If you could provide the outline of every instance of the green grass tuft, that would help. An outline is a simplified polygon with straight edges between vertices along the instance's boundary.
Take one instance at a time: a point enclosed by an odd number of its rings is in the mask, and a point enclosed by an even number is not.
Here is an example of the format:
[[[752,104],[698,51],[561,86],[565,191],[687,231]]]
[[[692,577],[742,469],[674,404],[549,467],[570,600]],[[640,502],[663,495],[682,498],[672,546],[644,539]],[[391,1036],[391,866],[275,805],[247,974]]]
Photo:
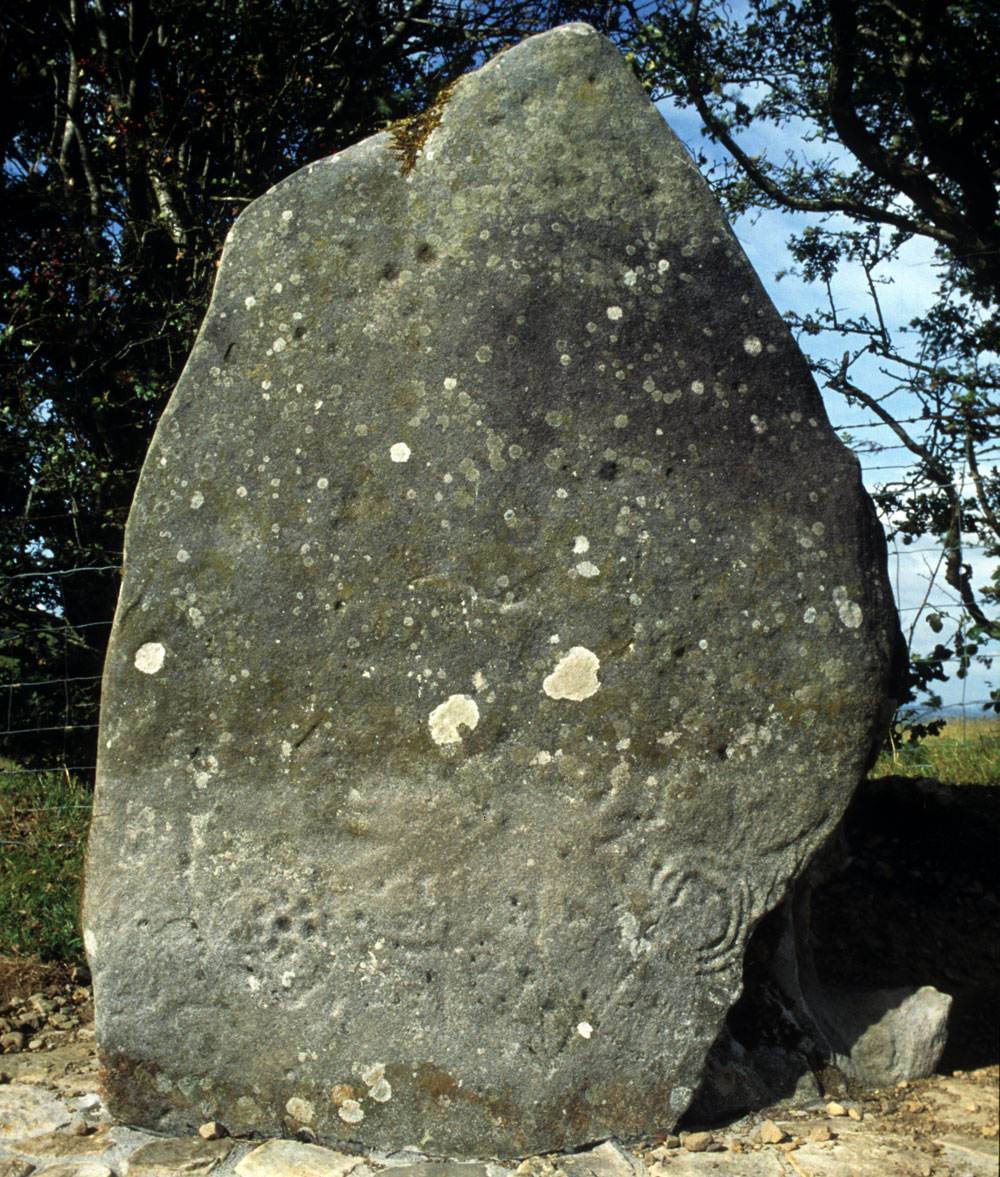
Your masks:
[[[91,806],[90,792],[85,783],[67,773],[23,770],[0,760],[0,956],[37,956],[44,960],[82,961],[83,953],[79,919],[79,898],[83,858]]]

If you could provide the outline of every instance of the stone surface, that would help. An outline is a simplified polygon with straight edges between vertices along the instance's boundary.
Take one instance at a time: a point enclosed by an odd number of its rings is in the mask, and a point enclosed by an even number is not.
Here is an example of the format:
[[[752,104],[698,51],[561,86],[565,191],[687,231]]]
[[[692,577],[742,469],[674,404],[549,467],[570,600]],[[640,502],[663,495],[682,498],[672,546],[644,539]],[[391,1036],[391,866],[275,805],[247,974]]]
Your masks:
[[[30,1162],[13,1159],[0,1160],[0,1177],[29,1177],[35,1168],[34,1164]]]
[[[794,1154],[798,1169],[814,1177],[929,1177],[931,1168],[936,1177],[995,1177],[997,1170],[997,1066],[914,1082],[893,1092],[870,1093],[848,1101],[849,1111],[864,1107],[864,1118],[858,1124],[847,1118],[829,1121],[823,1102],[770,1113],[779,1129],[804,1142]],[[521,1177],[572,1177],[612,1177],[711,1177],[728,1171],[736,1177],[788,1177],[792,1169],[780,1163],[780,1146],[759,1146],[760,1116],[749,1116],[713,1132],[720,1152],[687,1153],[676,1135],[668,1135],[661,1144],[624,1147],[610,1142],[582,1153],[531,1157],[517,1168]],[[150,1134],[111,1123],[92,1097],[98,1069],[92,1061],[84,1072],[65,1073],[79,1062],[71,1046],[44,1053],[49,1067],[30,1083],[44,1086],[47,1098],[62,1105],[66,1118],[76,1123],[76,1114],[85,1106],[101,1118],[101,1126],[86,1139],[98,1138],[109,1145],[102,1154],[57,1165],[64,1177],[110,1172],[117,1177],[133,1177],[132,1160],[145,1145],[163,1142]],[[323,1153],[334,1158],[323,1177],[336,1177],[347,1161],[361,1177],[512,1177],[511,1170],[495,1163],[429,1162],[423,1154],[370,1152],[363,1157],[349,1157],[313,1146],[310,1160]],[[36,1172],[51,1177],[52,1164],[24,1150],[41,1137],[29,1135],[40,1126],[29,1117],[21,1119],[17,1132],[0,1140],[0,1177],[27,1177]],[[301,1159],[304,1146],[292,1141],[275,1141],[263,1155],[272,1155],[271,1177],[310,1177],[305,1169],[280,1166],[280,1158]],[[212,1171],[211,1177],[249,1177],[237,1169],[247,1155],[260,1149],[260,1141],[232,1140],[232,1151]],[[0,1123],[6,1122],[11,1104],[24,1111],[23,1084],[5,1083],[0,1076]],[[19,1057],[37,1069],[40,1057],[36,1053]],[[49,1115],[39,1103],[40,1121]]]
[[[129,1177],[180,1177],[183,1173],[194,1177],[211,1172],[228,1154],[233,1146],[230,1140],[206,1140],[198,1136],[183,1138],[171,1138],[154,1141],[142,1146],[131,1155],[129,1163]]]
[[[70,1124],[73,1114],[61,1103],[46,1092],[28,1084],[8,1083],[2,1086],[3,1102],[3,1113],[0,1117],[0,1145],[7,1139],[34,1137],[46,1137],[51,1133]]]
[[[852,1084],[862,1087],[886,1087],[904,1079],[924,1078],[932,1074],[944,1049],[952,998],[929,985],[922,987],[873,990],[859,994],[826,987],[820,995],[814,988],[811,994],[811,1011],[823,1029],[830,1044],[832,1060]]]
[[[115,1177],[112,1169],[104,1163],[93,1161],[84,1161],[82,1162],[62,1162],[52,1165],[47,1165],[39,1173],[44,1173],[46,1177]]]
[[[64,1158],[74,1156],[84,1156],[105,1152],[110,1146],[107,1130],[102,1128],[90,1133],[80,1133],[72,1129],[68,1132],[58,1132],[48,1133],[22,1142],[19,1149],[22,1153],[41,1158]]]
[[[523,43],[458,83],[407,172],[404,135],[380,135],[290,177],[241,215],[226,246],[211,309],[148,455],[128,527],[123,589],[107,664],[97,800],[88,857],[85,922],[109,1109],[128,1122],[180,1133],[216,1117],[235,1133],[294,1133],[448,1156],[510,1156],[669,1129],[684,1110],[739,983],[746,936],[833,827],[864,770],[884,715],[897,636],[880,532],[853,458],[833,435],[808,370],[697,171],[611,45],[584,26],[569,26]]]
[[[392,1166],[380,1171],[380,1177],[492,1177],[490,1165],[476,1162],[417,1162],[412,1164]]]
[[[361,1163],[362,1158],[343,1154],[322,1147],[289,1140],[275,1140],[268,1141],[243,1158],[235,1167],[234,1171],[237,1177],[344,1177]]]

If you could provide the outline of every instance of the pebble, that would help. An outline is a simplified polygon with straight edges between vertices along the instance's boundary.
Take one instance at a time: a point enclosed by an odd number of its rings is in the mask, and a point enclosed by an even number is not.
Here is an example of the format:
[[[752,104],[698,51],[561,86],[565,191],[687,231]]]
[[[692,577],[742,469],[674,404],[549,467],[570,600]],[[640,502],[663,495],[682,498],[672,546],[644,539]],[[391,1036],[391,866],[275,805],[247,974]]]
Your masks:
[[[821,1143],[834,1139],[834,1134],[827,1125],[818,1125],[811,1130],[809,1134],[809,1138],[812,1142]]]
[[[787,1134],[772,1120],[768,1119],[761,1124],[759,1132],[759,1136],[762,1143],[769,1144],[779,1144],[788,1140]]]
[[[826,1104],[826,1110],[828,1114],[833,1117],[840,1117],[848,1115],[848,1110],[838,1102],[832,1101]]]
[[[705,1132],[696,1132],[688,1134],[682,1134],[680,1138],[681,1145],[686,1151],[695,1153],[707,1151],[714,1142],[711,1133]]]

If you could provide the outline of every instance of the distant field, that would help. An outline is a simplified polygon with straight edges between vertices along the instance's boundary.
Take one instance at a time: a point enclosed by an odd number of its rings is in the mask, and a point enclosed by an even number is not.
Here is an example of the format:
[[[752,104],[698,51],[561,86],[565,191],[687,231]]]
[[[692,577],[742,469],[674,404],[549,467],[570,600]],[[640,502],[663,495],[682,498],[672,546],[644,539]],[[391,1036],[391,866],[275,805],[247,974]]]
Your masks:
[[[916,746],[904,746],[891,753],[883,753],[870,776],[877,778],[892,775],[933,778],[948,784],[969,784],[1000,785],[1000,716],[951,720],[938,735],[929,737]]]
[[[22,771],[0,757],[0,956],[36,956],[46,960],[83,960],[78,915],[80,880],[91,801],[85,785],[67,773]],[[1000,717],[951,722],[940,734],[914,747],[905,746],[894,754],[883,754],[871,776],[933,777],[947,784],[1000,785]]]

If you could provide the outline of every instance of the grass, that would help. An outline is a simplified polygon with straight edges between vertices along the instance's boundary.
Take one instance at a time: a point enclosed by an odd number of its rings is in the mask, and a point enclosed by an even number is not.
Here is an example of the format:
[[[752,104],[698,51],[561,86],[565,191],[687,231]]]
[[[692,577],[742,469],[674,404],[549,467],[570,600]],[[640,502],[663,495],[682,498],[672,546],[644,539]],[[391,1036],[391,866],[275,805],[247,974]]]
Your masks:
[[[90,795],[86,783],[66,773],[23,770],[0,758],[0,957],[39,957],[44,961],[80,962],[83,958],[78,911],[83,856],[90,813]],[[946,784],[1000,784],[1000,717],[952,721],[938,734],[915,746],[904,745],[894,754],[883,754],[871,775],[875,777],[893,776],[932,777]]]
[[[82,961],[83,955],[78,913],[82,863],[90,812],[90,795],[86,784],[67,773],[22,770],[0,759],[0,956],[34,956],[46,960]]]
[[[947,784],[973,784],[1000,785],[1000,716],[984,717],[949,721],[939,734],[928,737],[917,745],[903,745],[891,753],[883,753],[870,775],[875,778],[893,775],[933,778]]]

